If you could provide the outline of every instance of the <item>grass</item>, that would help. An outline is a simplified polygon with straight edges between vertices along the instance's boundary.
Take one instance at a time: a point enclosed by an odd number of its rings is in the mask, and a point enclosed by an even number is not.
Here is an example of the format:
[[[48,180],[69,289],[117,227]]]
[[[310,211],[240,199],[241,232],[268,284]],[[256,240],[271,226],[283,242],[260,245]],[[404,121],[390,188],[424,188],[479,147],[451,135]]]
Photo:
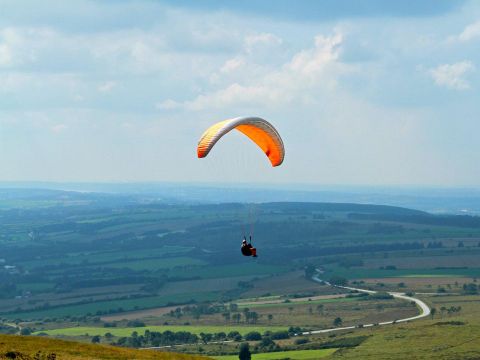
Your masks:
[[[238,306],[240,308],[260,308],[283,307],[287,307],[311,304],[309,305],[319,304],[332,303],[345,302],[358,301],[359,299],[354,297],[350,298],[342,297],[344,298],[339,298],[323,299],[308,301],[309,300],[304,301],[286,302],[275,303],[257,304],[251,303],[247,304],[243,304],[239,303]]]
[[[348,269],[339,267],[335,267],[328,273],[323,276],[327,279],[334,274],[340,276],[350,279],[379,278],[406,277],[460,277],[458,276],[467,277],[480,277],[480,268],[461,268],[439,269],[400,269],[392,270],[372,269],[358,268]]]
[[[299,360],[314,360],[322,358],[330,355],[334,353],[337,349],[322,349],[320,350],[299,350],[295,351],[275,352],[266,353],[252,354],[252,360],[278,360],[282,359]],[[227,356],[216,356],[212,358],[219,360],[238,360],[238,355],[229,355]]]
[[[126,336],[130,336],[135,331],[141,335],[147,330],[156,332],[173,331],[173,332],[186,331],[197,334],[204,333],[214,333],[223,332],[227,333],[231,331],[237,331],[243,335],[253,331],[263,333],[267,331],[283,331],[289,328],[282,326],[274,326],[270,327],[266,326],[213,326],[167,325],[163,326],[130,327],[124,328],[84,327],[76,327],[39,331],[33,334],[45,333],[51,336],[81,336],[87,334],[91,336],[98,335],[104,336],[107,332],[119,337]]]
[[[159,257],[171,254],[179,254],[191,250],[191,247],[171,246],[165,246],[156,249],[124,251],[109,251],[93,253],[71,253],[59,260],[58,258],[47,258],[36,260],[25,261],[21,262],[22,266],[31,269],[48,265],[58,265],[59,262],[71,265],[88,265],[118,262],[123,262],[126,260],[146,259],[154,257]],[[156,260],[162,262],[168,259]]]
[[[186,257],[172,257],[174,258],[154,259],[145,259],[134,261],[126,261],[115,263],[108,264],[102,265],[106,268],[127,268],[131,269],[135,271],[140,271],[145,270],[152,271],[160,269],[168,269],[180,266],[206,265],[207,263],[203,260]]]
[[[356,347],[345,349],[334,354],[331,359],[390,359],[450,359],[454,360],[465,359],[480,359],[480,346],[478,340],[480,336],[480,309],[479,304],[480,296],[476,295],[466,296],[447,296],[438,297],[432,296],[427,296],[421,299],[426,300],[429,304],[437,309],[437,313],[433,319],[429,317],[422,320],[392,326],[378,327],[374,329],[367,329],[359,330],[365,335],[369,335],[368,339]],[[461,311],[452,316],[439,311],[442,306],[447,308],[451,306],[461,306]]]
[[[0,359],[14,358],[21,359],[37,359],[35,358],[48,359],[53,358],[68,360],[88,360],[92,359],[105,360],[153,359],[166,360],[201,360],[210,358],[198,356],[145,350],[137,350],[101,345],[97,345],[74,342],[30,336],[22,336],[0,335]],[[12,357],[12,352],[16,352],[21,354],[16,354]],[[7,358],[8,351],[10,354]],[[37,355],[40,351],[40,356]]]
[[[252,263],[247,266],[239,264],[219,266],[199,267],[194,267],[187,269],[180,269],[175,271],[175,275],[180,278],[187,277],[215,278],[234,277],[243,276],[277,274],[284,273],[290,270],[288,266],[266,265],[256,263],[252,261]]]

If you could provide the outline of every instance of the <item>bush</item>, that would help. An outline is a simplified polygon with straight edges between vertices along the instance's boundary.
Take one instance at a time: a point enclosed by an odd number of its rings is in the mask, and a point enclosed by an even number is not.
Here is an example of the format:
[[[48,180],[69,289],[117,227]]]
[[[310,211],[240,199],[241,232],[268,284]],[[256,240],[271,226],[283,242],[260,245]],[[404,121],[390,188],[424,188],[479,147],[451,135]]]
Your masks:
[[[92,337],[91,342],[94,343],[100,343],[100,336],[96,335]]]
[[[338,276],[333,276],[333,277],[329,279],[329,282],[334,285],[342,286],[346,286],[348,284],[348,280],[345,278]]]
[[[295,344],[298,345],[305,344],[310,342],[308,338],[300,338],[295,340]]]
[[[272,347],[272,349],[275,345],[275,342],[270,338],[266,337],[262,339],[259,345],[261,348],[265,348]]]
[[[290,338],[288,331],[277,331],[279,332],[274,332],[271,334],[271,338],[275,340],[286,339]]]
[[[242,360],[251,360],[251,354],[248,343],[242,343],[240,347],[239,355],[239,359]]]
[[[385,292],[376,292],[378,293],[370,294],[367,298],[367,299],[380,300],[389,300],[394,298],[393,296]]]
[[[262,335],[259,332],[254,331],[247,333],[245,336],[245,340],[250,341],[257,341],[262,339]]]
[[[146,326],[145,323],[139,320],[131,320],[133,321],[128,321],[127,323],[127,327],[144,327]]]
[[[233,340],[238,341],[242,340],[242,338],[241,334],[237,331],[232,331],[227,334],[227,338]]]
[[[27,328],[22,328],[20,332],[21,335],[29,335],[33,332],[32,331],[30,328],[26,327]]]

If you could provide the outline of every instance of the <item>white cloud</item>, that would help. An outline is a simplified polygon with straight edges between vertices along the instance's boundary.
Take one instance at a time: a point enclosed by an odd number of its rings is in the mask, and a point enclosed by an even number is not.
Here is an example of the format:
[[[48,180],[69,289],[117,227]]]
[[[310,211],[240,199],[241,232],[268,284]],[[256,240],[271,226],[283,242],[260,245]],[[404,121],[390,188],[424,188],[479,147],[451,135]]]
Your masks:
[[[432,78],[437,85],[446,87],[451,89],[458,90],[466,90],[470,88],[470,83],[464,77],[465,74],[474,70],[475,68],[473,64],[469,61],[464,61],[451,64],[445,64],[437,66],[436,68],[430,69],[429,73]]]
[[[480,37],[480,21],[477,21],[467,26],[463,31],[458,37],[459,41],[466,42],[472,40],[472,39]]]
[[[155,107],[158,109],[165,110],[172,110],[181,107],[181,103],[178,102],[171,99],[168,99],[164,101],[156,104],[155,103]]]
[[[107,93],[111,91],[115,86],[116,88],[117,83],[113,81],[106,81],[98,86],[97,89],[99,92],[103,93]]]
[[[219,108],[237,105],[255,105],[262,104],[268,106],[275,106],[293,102],[310,103],[315,101],[314,90],[335,86],[337,73],[342,71],[342,64],[337,63],[342,36],[339,32],[331,36],[324,36],[320,35],[315,37],[315,44],[313,48],[303,50],[294,55],[290,61],[268,71],[261,76],[252,76],[251,71],[254,65],[232,59],[231,62],[227,62],[222,68],[233,69],[245,66],[245,71],[242,75],[243,79],[229,84],[219,90],[207,92],[198,96],[194,99],[183,104],[188,110],[198,110],[210,108]]]
[[[8,44],[0,44],[0,66],[7,66],[11,64],[12,62],[12,52],[9,46],[6,45]]]
[[[270,33],[262,33],[260,34],[250,35],[245,38],[245,47],[247,51],[248,52],[249,52],[253,51],[255,47],[260,46],[264,47],[267,46],[274,46],[282,44],[283,40],[280,38]]]
[[[220,72],[223,73],[230,73],[238,69],[244,65],[245,64],[245,60],[241,58],[237,57],[236,57],[226,61],[224,65],[221,67]]]
[[[67,129],[67,126],[64,124],[58,124],[51,127],[51,131],[57,134],[58,134],[62,132]]]

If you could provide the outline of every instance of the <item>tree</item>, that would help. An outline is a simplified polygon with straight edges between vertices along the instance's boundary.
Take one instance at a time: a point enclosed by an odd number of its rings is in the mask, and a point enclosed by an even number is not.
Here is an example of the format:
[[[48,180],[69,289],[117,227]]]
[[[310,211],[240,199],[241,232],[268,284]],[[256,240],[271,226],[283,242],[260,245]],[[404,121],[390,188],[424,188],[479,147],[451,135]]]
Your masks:
[[[316,271],[314,266],[310,264],[305,267],[305,278],[310,279],[314,275]]]
[[[242,338],[241,334],[237,331],[230,331],[227,335],[227,337],[228,339],[238,341],[242,339]]]
[[[262,339],[262,335],[259,332],[255,331],[251,331],[245,335],[245,340],[252,341],[257,341]]]
[[[229,322],[231,317],[231,316],[230,312],[226,311],[228,312],[224,312],[222,315],[225,319],[226,322]]]
[[[200,337],[203,343],[206,344],[211,341],[213,336],[211,335],[213,334],[205,333],[201,332],[200,335]]]
[[[267,316],[270,323],[272,321],[274,316],[272,314],[268,314],[268,316]]]
[[[330,278],[329,282],[334,285],[342,286],[346,286],[348,284],[348,280],[347,279],[340,276],[332,276],[332,278]]]
[[[431,310],[430,314],[432,319],[433,319],[437,311],[437,309],[435,308],[431,308]]]
[[[24,327],[26,328],[22,328],[20,332],[21,335],[29,335],[33,332],[32,331],[29,327]]]
[[[443,319],[444,312],[447,310],[445,306],[443,306],[440,308],[441,316]]]
[[[239,313],[235,313],[232,315],[232,319],[238,324],[240,322],[241,318],[241,314]]]
[[[248,343],[242,343],[240,347],[239,356],[239,360],[251,360],[251,354]]]
[[[334,319],[333,324],[335,326],[341,326],[342,324],[342,319],[339,317],[338,317]]]
[[[92,337],[91,342],[94,343],[100,343],[100,336],[98,335],[96,335]]]
[[[250,316],[249,317],[252,324],[256,324],[257,320],[258,320],[259,316],[257,312],[249,312]]]

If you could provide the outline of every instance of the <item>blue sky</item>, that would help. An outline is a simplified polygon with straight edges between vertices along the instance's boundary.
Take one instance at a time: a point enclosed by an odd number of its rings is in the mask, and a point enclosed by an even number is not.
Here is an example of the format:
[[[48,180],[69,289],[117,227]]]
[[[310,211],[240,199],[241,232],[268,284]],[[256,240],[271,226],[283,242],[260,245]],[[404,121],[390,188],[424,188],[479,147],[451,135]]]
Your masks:
[[[208,181],[378,185],[480,186],[479,120],[480,56],[480,5],[477,1],[366,1],[284,1],[184,1],[12,1],[0,0],[0,181]],[[196,160],[196,141],[210,123],[242,115],[262,116],[276,125],[285,142],[286,156],[284,165],[274,170],[256,147],[237,134],[224,138],[206,159]]]

